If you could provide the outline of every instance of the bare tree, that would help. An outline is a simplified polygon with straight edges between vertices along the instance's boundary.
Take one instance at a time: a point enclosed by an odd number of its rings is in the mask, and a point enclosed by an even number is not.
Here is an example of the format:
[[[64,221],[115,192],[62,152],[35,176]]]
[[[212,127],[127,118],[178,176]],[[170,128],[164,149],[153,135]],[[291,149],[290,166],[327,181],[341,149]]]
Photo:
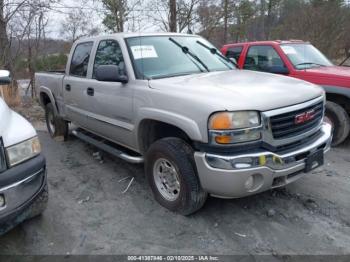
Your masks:
[[[176,1],[170,0],[151,0],[149,3],[147,8],[151,11],[148,13],[148,17],[153,21],[155,25],[158,25],[160,29],[164,31],[177,32],[182,32],[186,29],[190,29],[194,25],[197,20],[197,9],[201,1],[199,0],[180,0]]]
[[[222,10],[220,5],[216,4],[216,1],[208,0],[203,0],[205,1],[201,1],[197,10],[197,21],[199,28],[199,32],[206,38],[214,40],[216,36],[217,31],[220,31],[220,27],[221,23],[220,18],[221,18]]]
[[[27,0],[17,1],[4,0],[0,0],[0,51],[1,49],[0,58],[0,66],[1,66],[9,70],[14,74],[13,69],[13,60],[11,56],[11,42],[8,33],[8,27],[10,22],[21,9],[29,4]]]
[[[103,23],[107,28],[109,30],[113,32],[124,32],[126,22],[130,19],[131,13],[133,13],[138,6],[139,8],[141,4],[141,0],[128,1],[126,0],[102,0],[102,4],[106,11],[104,14],[104,18]]]
[[[93,13],[84,11],[81,9],[72,9],[66,16],[66,17],[62,24],[60,29],[61,35],[65,37],[69,41],[72,43],[81,37],[95,35],[99,33],[99,28],[93,25],[91,17],[93,17]]]
[[[36,69],[36,61],[40,53],[40,51],[43,47],[43,41],[45,38],[45,29],[48,23],[47,13],[50,9],[50,4],[53,3],[49,1],[37,0],[32,0],[30,4],[25,9],[19,10],[14,23],[18,26],[17,30],[23,34],[21,38],[17,37],[17,42],[19,43],[22,50],[22,57],[26,63],[27,69],[29,74],[30,82],[27,90],[31,89],[31,94],[33,98],[35,95],[34,80],[34,76]]]
[[[172,32],[177,32],[177,9],[176,0],[169,0],[169,10],[170,14],[169,25],[169,31]]]
[[[223,38],[225,44],[227,41],[228,27],[229,11],[229,0],[224,0],[223,6],[224,6],[223,10],[224,18],[224,36]]]

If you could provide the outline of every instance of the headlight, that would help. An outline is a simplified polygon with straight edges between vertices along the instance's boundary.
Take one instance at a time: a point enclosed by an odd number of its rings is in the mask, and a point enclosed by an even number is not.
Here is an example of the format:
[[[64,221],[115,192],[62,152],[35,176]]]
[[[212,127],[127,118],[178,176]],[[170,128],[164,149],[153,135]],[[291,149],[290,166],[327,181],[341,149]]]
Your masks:
[[[238,111],[236,112],[220,112],[215,114],[210,117],[208,125],[209,130],[211,138],[213,143],[222,144],[228,144],[245,142],[257,140],[261,138],[260,125],[261,127],[260,114],[256,111]]]
[[[209,129],[214,130],[229,130],[256,127],[260,125],[260,120],[258,112],[254,111],[239,111],[237,112],[223,112],[217,113],[211,116],[209,120]]]
[[[11,167],[29,159],[32,158],[37,155],[41,153],[41,148],[40,143],[38,137],[33,138],[25,141],[13,146],[6,148],[6,152],[9,164]]]

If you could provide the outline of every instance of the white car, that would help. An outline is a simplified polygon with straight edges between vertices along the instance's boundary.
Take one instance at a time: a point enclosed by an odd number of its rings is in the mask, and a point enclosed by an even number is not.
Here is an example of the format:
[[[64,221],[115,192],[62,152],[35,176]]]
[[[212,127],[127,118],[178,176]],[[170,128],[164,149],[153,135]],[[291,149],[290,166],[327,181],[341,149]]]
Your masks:
[[[41,153],[41,146],[36,132],[32,125],[20,115],[10,109],[0,96],[0,193],[0,236],[12,228],[25,220],[36,216],[40,214],[45,210],[48,200],[48,190],[46,178],[46,161],[44,157]],[[10,75],[8,71],[0,70],[0,85],[7,84],[10,82]]]

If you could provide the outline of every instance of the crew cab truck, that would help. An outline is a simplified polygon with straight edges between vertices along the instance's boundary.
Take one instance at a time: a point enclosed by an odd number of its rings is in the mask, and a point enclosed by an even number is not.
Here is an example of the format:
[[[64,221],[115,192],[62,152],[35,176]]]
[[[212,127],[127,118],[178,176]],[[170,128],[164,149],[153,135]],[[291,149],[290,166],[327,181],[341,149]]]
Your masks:
[[[0,96],[0,194],[0,235],[4,234],[17,225],[25,220],[32,218],[42,213],[46,208],[48,200],[48,189],[46,179],[46,164],[44,156],[41,153],[40,143],[35,130],[29,122],[9,108]],[[8,84],[11,81],[9,72],[4,70],[0,70],[0,85]]]
[[[273,188],[284,186],[298,179],[311,170],[323,164],[325,152],[329,150],[332,133],[331,125],[323,121],[325,97],[323,89],[312,84],[291,78],[270,74],[236,70],[235,65],[208,42],[199,36],[180,34],[120,34],[82,39],[74,44],[70,53],[65,73],[37,73],[35,77],[37,93],[45,110],[48,129],[52,136],[67,137],[68,124],[72,122],[77,128],[72,131],[75,136],[132,163],[144,163],[146,176],[156,200],[164,207],[184,215],[191,214],[203,206],[208,194],[224,198],[238,198],[258,193]]]
[[[341,144],[349,136],[350,130],[350,68],[345,66],[337,66],[330,62],[321,52],[308,42],[298,40],[284,41],[277,40],[275,41],[265,41],[228,44],[222,47],[221,51],[226,57],[236,60],[240,69],[259,71],[280,74],[304,80],[321,86],[325,89],[327,98],[326,111],[326,120],[334,126],[334,135],[332,144],[335,146]]]

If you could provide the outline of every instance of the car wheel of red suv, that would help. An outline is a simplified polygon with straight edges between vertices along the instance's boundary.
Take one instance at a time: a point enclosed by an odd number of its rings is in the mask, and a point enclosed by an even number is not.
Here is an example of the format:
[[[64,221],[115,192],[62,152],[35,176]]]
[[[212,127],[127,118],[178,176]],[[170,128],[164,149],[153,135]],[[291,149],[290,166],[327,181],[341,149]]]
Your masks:
[[[325,121],[330,122],[333,126],[334,130],[332,144],[334,146],[336,146],[342,143],[348,136],[350,132],[350,118],[348,114],[342,106],[333,102],[327,101],[326,108],[326,110]]]

